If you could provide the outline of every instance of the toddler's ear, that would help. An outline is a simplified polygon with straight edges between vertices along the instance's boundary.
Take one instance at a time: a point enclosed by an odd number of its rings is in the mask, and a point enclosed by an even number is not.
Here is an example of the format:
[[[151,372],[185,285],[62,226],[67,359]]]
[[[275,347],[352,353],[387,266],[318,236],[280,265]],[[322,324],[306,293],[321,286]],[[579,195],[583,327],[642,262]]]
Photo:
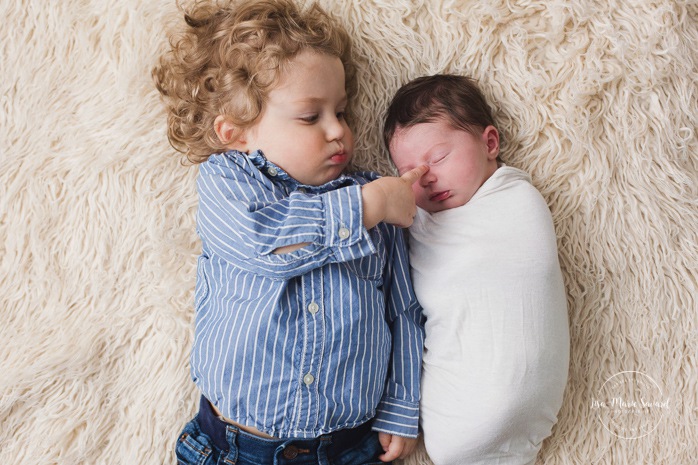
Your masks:
[[[499,131],[493,126],[491,125],[486,127],[483,133],[483,138],[487,146],[488,153],[490,159],[494,159],[498,156],[500,147],[499,138]]]
[[[214,121],[214,130],[218,138],[223,145],[228,148],[234,148],[240,150],[240,145],[244,145],[243,130],[233,123],[233,121],[228,117],[224,115],[218,115]]]

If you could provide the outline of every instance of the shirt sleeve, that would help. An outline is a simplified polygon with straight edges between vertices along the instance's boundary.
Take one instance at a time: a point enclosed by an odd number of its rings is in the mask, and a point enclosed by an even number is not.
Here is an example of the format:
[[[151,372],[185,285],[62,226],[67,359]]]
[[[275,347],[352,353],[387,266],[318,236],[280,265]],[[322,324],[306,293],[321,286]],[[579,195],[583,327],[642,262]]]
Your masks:
[[[197,218],[197,229],[205,249],[249,272],[275,279],[289,279],[303,274],[326,263],[347,261],[374,253],[375,248],[363,224],[361,186],[349,186],[316,195],[294,192],[287,196],[281,196],[273,190],[271,183],[253,175],[226,158],[211,159],[201,166],[198,180],[199,206]],[[290,253],[278,254],[273,253],[277,248],[309,242],[309,245]]]
[[[373,429],[379,431],[401,436],[414,438],[418,436],[418,429],[421,369],[424,338],[424,323],[421,307],[416,298],[410,278],[407,248],[403,230],[388,225],[393,235],[388,242],[392,247],[389,263],[384,277],[385,283],[388,321],[391,327],[393,348],[388,378],[383,397],[377,408]]]

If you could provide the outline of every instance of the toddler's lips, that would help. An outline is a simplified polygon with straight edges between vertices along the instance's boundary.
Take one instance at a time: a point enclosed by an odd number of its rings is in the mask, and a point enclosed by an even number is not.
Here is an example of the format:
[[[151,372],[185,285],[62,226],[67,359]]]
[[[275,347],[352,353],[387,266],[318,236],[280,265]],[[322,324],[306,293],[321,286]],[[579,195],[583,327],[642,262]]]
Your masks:
[[[346,152],[338,152],[331,156],[330,159],[333,163],[338,164],[342,164],[347,162],[348,158]]]
[[[442,191],[430,196],[429,200],[433,202],[440,202],[450,197],[450,191]]]

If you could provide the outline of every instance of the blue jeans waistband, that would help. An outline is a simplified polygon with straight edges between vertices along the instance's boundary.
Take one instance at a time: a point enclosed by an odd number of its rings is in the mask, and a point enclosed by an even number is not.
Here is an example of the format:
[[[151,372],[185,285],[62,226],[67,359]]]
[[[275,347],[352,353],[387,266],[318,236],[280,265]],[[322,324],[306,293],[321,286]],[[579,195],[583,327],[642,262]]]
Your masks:
[[[238,448],[245,448],[245,443],[249,443],[257,449],[261,447],[268,447],[269,453],[272,457],[280,444],[289,443],[289,439],[265,439],[239,430],[232,425],[219,418],[213,410],[210,403],[205,397],[201,395],[199,412],[197,418],[202,432],[211,438],[216,447],[223,451],[230,449],[227,437],[227,432],[229,427],[237,430],[236,439]],[[332,456],[361,442],[371,431],[371,420],[357,427],[341,430],[311,439],[293,439],[293,445],[299,449],[316,450],[322,443],[326,444],[328,456]]]

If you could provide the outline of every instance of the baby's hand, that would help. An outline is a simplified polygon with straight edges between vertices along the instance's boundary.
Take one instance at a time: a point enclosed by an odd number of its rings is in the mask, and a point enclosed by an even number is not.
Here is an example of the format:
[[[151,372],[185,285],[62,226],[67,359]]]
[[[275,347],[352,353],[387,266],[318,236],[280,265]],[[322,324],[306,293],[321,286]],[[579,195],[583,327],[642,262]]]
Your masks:
[[[387,433],[379,432],[379,441],[381,444],[385,453],[378,457],[382,462],[389,462],[399,458],[400,459],[406,458],[414,449],[417,443],[417,438],[409,438],[393,435]]]
[[[424,165],[413,169],[398,177],[383,177],[364,185],[362,190],[364,218],[364,225],[368,230],[382,221],[402,227],[407,227],[411,225],[416,214],[415,198],[411,186],[420,179],[428,170],[428,166]]]

